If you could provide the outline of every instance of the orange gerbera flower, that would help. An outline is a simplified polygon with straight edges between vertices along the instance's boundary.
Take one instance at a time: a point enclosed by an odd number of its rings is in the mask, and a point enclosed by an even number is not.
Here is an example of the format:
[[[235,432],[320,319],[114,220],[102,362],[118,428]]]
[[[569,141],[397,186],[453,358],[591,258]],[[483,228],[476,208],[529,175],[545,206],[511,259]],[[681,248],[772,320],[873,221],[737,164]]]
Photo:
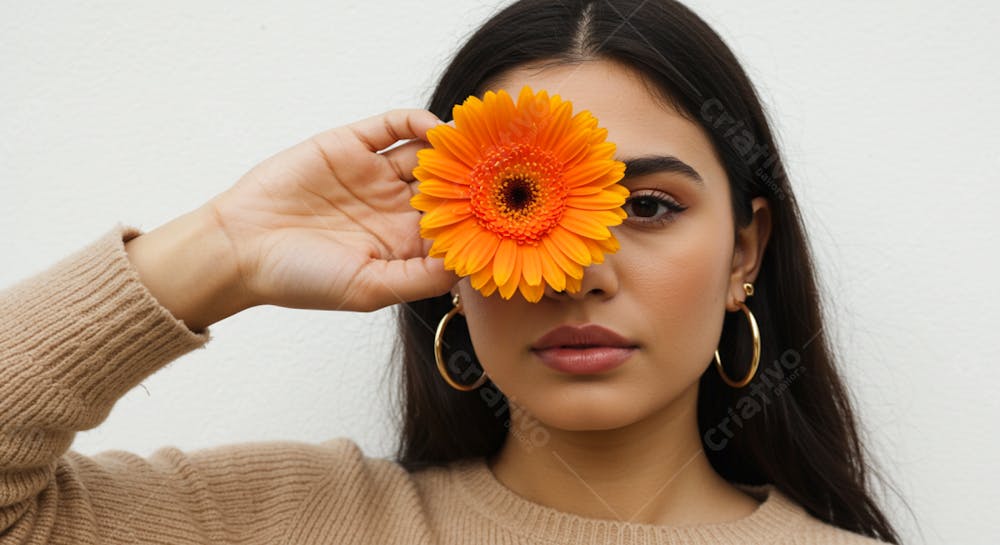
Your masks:
[[[419,182],[418,193],[409,200],[414,208],[426,212],[420,219],[420,236],[434,240],[428,255],[444,258],[445,268],[461,276],[471,276],[471,285],[486,297],[497,290],[507,300],[518,288],[527,301],[538,302],[544,293],[544,280],[555,289],[578,292],[585,266],[603,262],[605,253],[614,253],[621,246],[607,227],[620,224],[627,216],[622,207],[630,192],[617,182],[624,176],[625,164],[613,159],[616,145],[605,141],[607,132],[586,109],[572,116],[572,104],[543,90],[535,95],[529,86],[522,87],[516,105],[505,91],[487,91],[482,100],[473,95],[453,108],[454,125],[440,124],[426,133],[431,147],[418,151],[418,166],[412,171]]]

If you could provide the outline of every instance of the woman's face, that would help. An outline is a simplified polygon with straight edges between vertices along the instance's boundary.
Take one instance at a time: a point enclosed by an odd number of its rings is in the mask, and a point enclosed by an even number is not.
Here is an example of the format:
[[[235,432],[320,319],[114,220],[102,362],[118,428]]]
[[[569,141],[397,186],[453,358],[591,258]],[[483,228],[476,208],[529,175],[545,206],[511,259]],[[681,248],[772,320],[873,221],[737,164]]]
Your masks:
[[[517,293],[506,301],[496,293],[484,298],[464,277],[457,285],[477,358],[489,376],[510,401],[546,425],[565,430],[591,430],[620,428],[662,409],[697,387],[698,378],[711,363],[720,338],[725,311],[737,311],[735,300],[745,300],[741,283],[754,280],[757,247],[743,253],[742,243],[736,245],[727,176],[703,130],[654,97],[631,69],[606,61],[593,61],[574,66],[558,66],[535,71],[524,67],[504,73],[489,89],[504,89],[515,98],[523,85],[557,94],[573,103],[574,112],[587,108],[608,131],[608,140],[617,144],[617,160],[670,155],[689,165],[701,179],[700,184],[683,173],[663,171],[633,177],[628,170],[622,182],[631,192],[630,200],[644,195],[655,198],[625,203],[629,218],[611,229],[622,246],[617,252],[605,255],[605,262],[585,268],[580,292],[556,294],[549,286],[540,302],[530,304]],[[558,326],[597,323],[635,342],[639,347],[624,364],[599,374],[570,374],[547,367],[530,348],[543,334]],[[678,213],[654,199],[661,198],[685,208]],[[759,198],[753,208],[767,204]]]

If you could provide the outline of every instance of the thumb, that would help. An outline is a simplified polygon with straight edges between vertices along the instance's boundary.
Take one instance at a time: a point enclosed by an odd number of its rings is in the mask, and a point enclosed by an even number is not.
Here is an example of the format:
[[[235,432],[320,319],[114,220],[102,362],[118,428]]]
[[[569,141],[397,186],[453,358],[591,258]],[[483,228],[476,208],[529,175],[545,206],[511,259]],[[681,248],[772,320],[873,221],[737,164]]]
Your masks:
[[[444,268],[443,258],[416,257],[407,259],[383,260],[373,261],[362,271],[364,283],[369,285],[371,294],[378,308],[406,301],[412,301],[439,296],[449,291],[460,279],[454,272]]]

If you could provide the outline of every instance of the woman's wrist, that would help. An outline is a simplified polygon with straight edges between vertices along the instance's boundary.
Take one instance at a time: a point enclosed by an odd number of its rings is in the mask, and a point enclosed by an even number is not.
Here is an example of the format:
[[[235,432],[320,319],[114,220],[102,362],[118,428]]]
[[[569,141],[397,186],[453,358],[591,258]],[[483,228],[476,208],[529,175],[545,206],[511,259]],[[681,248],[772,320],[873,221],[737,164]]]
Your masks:
[[[125,243],[125,249],[134,267],[138,270],[141,280],[157,301],[195,332],[201,332],[210,325],[252,306],[245,293],[230,243],[207,207],[202,206]]]

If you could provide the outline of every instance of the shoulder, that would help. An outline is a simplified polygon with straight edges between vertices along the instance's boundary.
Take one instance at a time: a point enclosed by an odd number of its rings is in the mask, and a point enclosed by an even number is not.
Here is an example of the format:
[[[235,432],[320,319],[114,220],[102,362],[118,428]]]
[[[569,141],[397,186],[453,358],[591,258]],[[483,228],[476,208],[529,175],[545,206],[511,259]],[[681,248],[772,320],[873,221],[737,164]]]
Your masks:
[[[207,457],[218,456],[236,463],[244,462],[237,453],[242,453],[258,459],[267,458],[269,466],[282,465],[297,468],[296,473],[306,476],[311,486],[310,493],[314,495],[326,491],[335,491],[341,495],[370,494],[377,490],[410,481],[410,476],[403,467],[392,460],[368,455],[356,441],[349,437],[336,437],[318,442],[292,441],[266,441],[224,446],[199,451],[198,455]]]
[[[305,497],[296,519],[291,526],[298,532],[317,532],[334,542],[350,542],[362,533],[369,542],[391,541],[394,536],[409,536],[420,541],[429,536],[422,490],[413,474],[391,459],[367,455],[356,441],[347,437],[338,437],[315,444],[304,444],[299,447],[313,451],[322,474]],[[292,535],[294,542],[304,542],[307,535]]]
[[[275,495],[281,493],[285,498],[296,497],[301,499],[325,483],[357,480],[360,475],[379,472],[380,460],[367,458],[357,444],[349,438],[337,438],[317,443],[292,440],[268,440],[239,442],[187,450],[171,446],[159,447],[148,457],[121,450],[106,450],[89,457],[74,451],[69,451],[64,461],[73,469],[98,477],[111,475],[118,479],[129,477],[167,478],[174,475],[224,488],[238,485],[242,493],[260,492]]]
[[[67,525],[115,523],[90,531],[116,534],[120,529],[177,535],[200,535],[209,528],[238,542],[267,542],[314,543],[316,535],[331,543],[356,543],[356,536],[384,537],[384,530],[399,532],[398,536],[419,536],[420,524],[415,524],[409,533],[396,521],[419,518],[412,485],[402,467],[389,460],[366,456],[355,441],[341,437],[317,443],[289,440],[240,442],[184,451],[174,446],[160,447],[147,458],[124,450],[106,450],[91,456],[70,450],[60,459],[55,476],[60,504],[47,507],[59,510],[60,524]],[[127,520],[121,521],[121,509],[135,498],[140,498]],[[95,543],[114,540],[97,538]]]
[[[319,442],[288,440],[270,440],[239,442],[184,451],[174,446],[160,447],[147,458],[122,450],[108,450],[89,457],[71,451],[67,461],[81,471],[97,471],[119,475],[187,475],[197,480],[204,480],[211,488],[214,484],[227,489],[237,485],[244,494],[279,495],[286,500],[305,502],[321,494],[349,497],[373,496],[380,491],[397,489],[409,480],[408,474],[399,464],[387,459],[367,456],[357,442],[347,437],[337,437]]]
[[[788,543],[796,545],[871,545],[884,544],[885,542],[833,525],[814,516],[792,499],[772,486],[766,486],[767,493],[773,496],[772,500],[779,505],[785,506],[795,513],[797,522],[789,536]]]
[[[772,484],[752,485],[733,483],[762,502],[756,513],[750,518],[755,524],[753,528],[769,534],[780,528],[780,537],[776,541],[784,544],[797,545],[875,545],[885,542],[841,528],[818,518],[809,512],[800,504]]]
[[[799,526],[791,543],[798,545],[874,545],[885,544],[885,542],[838,527],[815,518],[810,515],[806,514],[803,524]]]

